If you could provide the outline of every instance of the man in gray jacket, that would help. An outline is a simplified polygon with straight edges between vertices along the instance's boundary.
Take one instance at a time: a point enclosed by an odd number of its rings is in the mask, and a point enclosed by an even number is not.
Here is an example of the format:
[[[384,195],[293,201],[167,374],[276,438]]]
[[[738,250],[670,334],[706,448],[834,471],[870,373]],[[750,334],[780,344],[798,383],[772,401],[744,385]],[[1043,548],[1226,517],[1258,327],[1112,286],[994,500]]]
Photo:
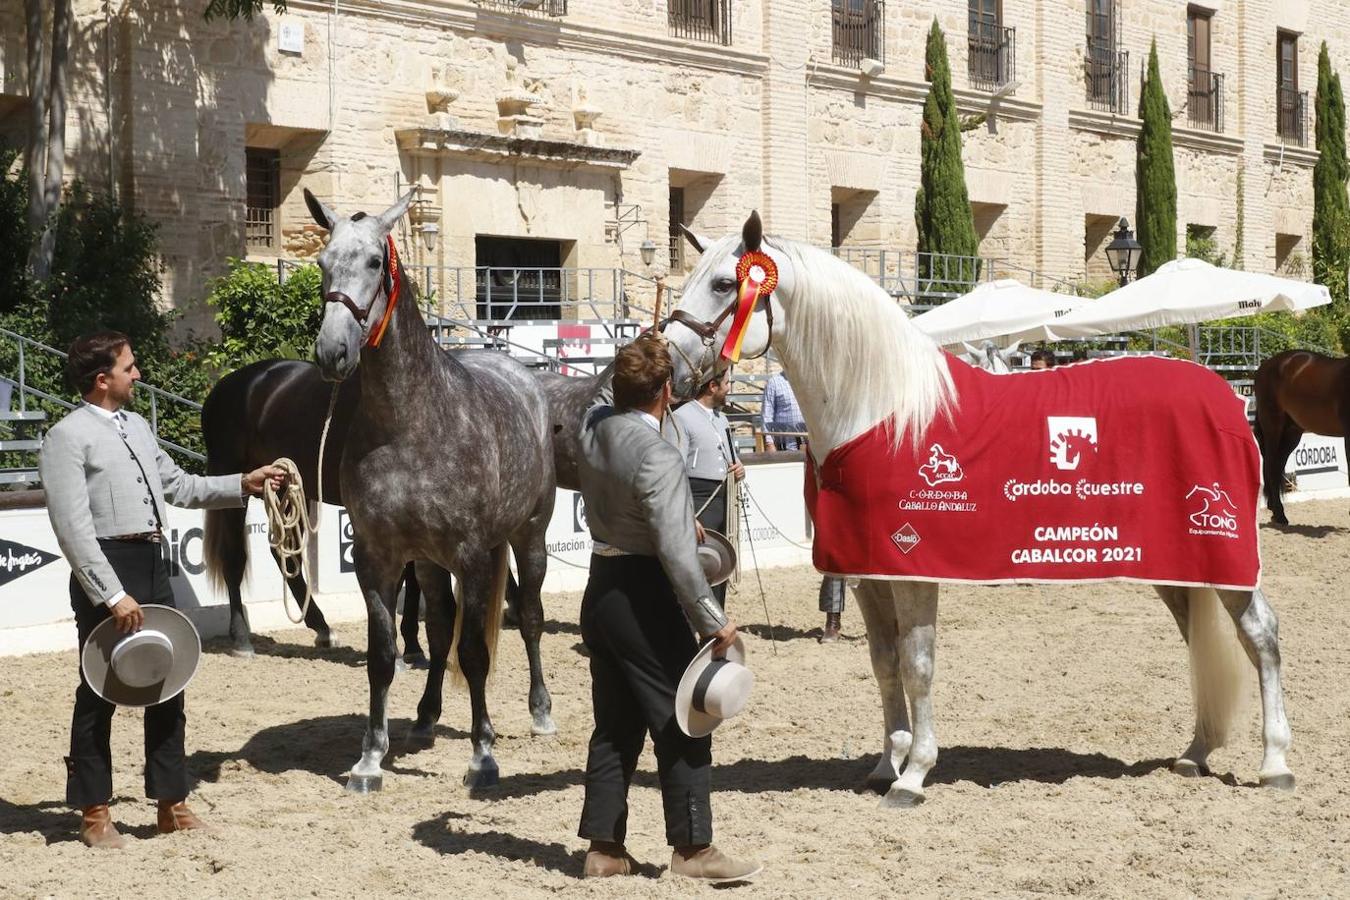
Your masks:
[[[613,406],[597,406],[584,417],[580,437],[579,473],[594,549],[580,615],[583,640],[590,654],[594,729],[590,740],[579,836],[591,840],[583,874],[589,877],[631,874],[635,864],[625,849],[628,789],[648,732],[652,735],[663,799],[667,841],[673,848],[671,872],[716,881],[746,879],[760,870],[759,864],[730,858],[713,846],[710,801],[711,737],[691,738],[679,729],[673,704],[680,677],[698,650],[693,631],[723,650],[734,642],[738,630],[715,601],[697,557],[695,520],[681,452],[661,435],[661,423],[671,401],[671,359],[661,336],[650,332],[619,350],[614,363]]]
[[[147,422],[135,413],[124,410],[141,375],[126,335],[110,331],[81,337],[70,346],[65,375],[85,401],[47,432],[41,453],[40,472],[52,528],[72,571],[70,594],[81,647],[97,624],[112,616],[123,633],[138,631],[144,621],[139,602],[175,605],[161,546],[165,500],[184,507],[211,508],[242,506],[245,494],[260,494],[266,481],[281,486],[283,472],[267,465],[245,475],[195,476],[184,472],[160,449]],[[71,749],[67,764],[67,803],[83,811],[80,838],[88,846],[115,850],[125,844],[112,822],[108,806],[112,793],[110,728],[115,706],[99,697],[81,675],[72,718]],[[188,778],[184,754],[184,695],[145,709],[145,795],[158,801],[158,831],[164,833],[202,827],[202,823],[187,806]]]

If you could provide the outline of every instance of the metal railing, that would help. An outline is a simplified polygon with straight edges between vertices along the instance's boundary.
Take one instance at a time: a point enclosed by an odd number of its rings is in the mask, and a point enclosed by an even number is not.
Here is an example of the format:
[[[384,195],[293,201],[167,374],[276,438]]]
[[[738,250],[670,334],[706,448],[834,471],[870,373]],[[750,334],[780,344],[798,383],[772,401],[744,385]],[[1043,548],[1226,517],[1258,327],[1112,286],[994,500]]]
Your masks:
[[[731,11],[731,0],[668,0],[668,20],[672,35],[676,37],[730,45],[732,38]]]
[[[1220,133],[1224,132],[1224,76],[1203,67],[1191,66],[1189,70],[1187,108],[1189,125],[1194,128]]]
[[[1086,99],[1092,108],[1119,114],[1128,114],[1129,60],[1128,51],[1120,50],[1112,43],[1089,38],[1085,57]]]
[[[1307,92],[1280,86],[1277,90],[1277,131],[1280,138],[1300,146],[1306,146],[1307,140]]]
[[[858,66],[865,57],[884,62],[884,37],[885,9],[884,0],[832,0],[832,57],[834,62],[844,65]]]
[[[532,13],[552,17],[561,17],[567,15],[567,0],[475,0],[478,6],[520,13]]]
[[[1015,57],[1015,28],[1002,26],[997,23],[979,19],[972,19],[969,24],[968,47],[968,72],[971,85],[980,90],[992,90],[1013,82],[1016,78]]]
[[[893,248],[833,247],[830,252],[867,274],[892,296],[907,298],[916,308],[956,297],[968,292],[980,283],[991,279],[995,267],[982,257],[927,253]]]
[[[64,361],[67,355],[64,351],[0,327],[0,337],[17,350],[13,370],[2,373],[17,385],[17,401],[20,412],[25,412],[37,400],[69,410],[76,408],[77,404],[31,383],[30,376],[31,358],[43,358],[49,365],[53,359]],[[161,436],[159,430],[161,409],[188,408],[199,415],[203,405],[185,397],[140,381],[131,405],[132,410],[148,412],[149,423],[159,445],[195,461],[205,461],[204,455]]]

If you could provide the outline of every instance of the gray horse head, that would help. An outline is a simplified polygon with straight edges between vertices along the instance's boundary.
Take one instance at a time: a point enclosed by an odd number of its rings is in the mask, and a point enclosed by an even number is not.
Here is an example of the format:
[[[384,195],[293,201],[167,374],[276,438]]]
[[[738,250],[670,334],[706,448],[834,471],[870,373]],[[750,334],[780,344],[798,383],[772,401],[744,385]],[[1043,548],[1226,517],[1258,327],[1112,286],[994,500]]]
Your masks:
[[[407,211],[416,191],[410,191],[384,212],[373,216],[359,212],[344,220],[305,188],[304,196],[313,219],[330,233],[329,243],[317,258],[322,274],[322,295],[325,301],[323,318],[315,349],[315,359],[325,379],[338,382],[348,377],[359,363],[360,351],[385,315],[391,287],[387,239],[394,226]]]
[[[1020,345],[1021,341],[1017,341],[1007,348],[1001,350],[991,340],[986,340],[977,348],[966,342],[962,342],[966,352],[966,359],[973,365],[995,374],[1008,374],[1012,372],[1011,360]]]

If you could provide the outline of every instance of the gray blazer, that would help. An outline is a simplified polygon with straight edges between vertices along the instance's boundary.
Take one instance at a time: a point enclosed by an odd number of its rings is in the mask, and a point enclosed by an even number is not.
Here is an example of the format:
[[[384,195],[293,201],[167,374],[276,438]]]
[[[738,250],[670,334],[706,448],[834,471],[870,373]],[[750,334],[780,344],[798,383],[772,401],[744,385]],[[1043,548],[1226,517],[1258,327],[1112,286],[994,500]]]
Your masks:
[[[658,557],[691,626],[704,638],[721,629],[728,620],[714,599],[697,557],[693,507],[681,452],[633,411],[620,413],[608,405],[593,408],[583,419],[579,442],[579,475],[592,537],[625,552]]]
[[[165,498],[175,505],[192,508],[241,507],[245,501],[240,475],[196,476],[184,472],[159,447],[148,423],[139,415],[126,410],[126,442],[121,437],[116,423],[85,404],[70,412],[47,432],[41,451],[39,468],[51,524],[61,548],[81,586],[93,601],[105,604],[124,589],[101,549],[96,539],[155,531],[163,522]]]
[[[686,472],[689,477],[717,481],[725,480],[729,468],[735,459],[729,435],[730,423],[722,413],[711,411],[695,400],[684,404],[673,414],[681,429],[681,449],[686,459]]]

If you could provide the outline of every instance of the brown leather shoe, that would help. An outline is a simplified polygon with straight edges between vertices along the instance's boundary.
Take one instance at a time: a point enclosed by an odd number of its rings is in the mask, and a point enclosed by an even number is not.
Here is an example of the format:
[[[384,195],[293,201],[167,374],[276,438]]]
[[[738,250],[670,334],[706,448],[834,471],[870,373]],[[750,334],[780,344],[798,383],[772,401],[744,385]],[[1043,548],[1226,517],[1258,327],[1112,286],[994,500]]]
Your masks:
[[[627,852],[621,843],[592,841],[586,857],[583,872],[583,878],[609,877],[619,875],[632,875],[636,869],[637,863]]]
[[[825,623],[820,640],[821,643],[837,642],[839,640],[841,627],[841,613],[826,613]]]
[[[117,830],[111,819],[110,810],[108,804],[97,804],[83,809],[79,838],[82,843],[91,848],[100,849],[121,849],[125,847],[125,839]]]
[[[672,873],[715,883],[749,880],[763,870],[763,864],[752,860],[737,860],[724,854],[712,844],[699,846],[677,847],[673,851],[670,869]]]
[[[206,825],[187,805],[185,801],[159,801],[157,827],[158,833],[165,834],[181,831],[207,829]]]

